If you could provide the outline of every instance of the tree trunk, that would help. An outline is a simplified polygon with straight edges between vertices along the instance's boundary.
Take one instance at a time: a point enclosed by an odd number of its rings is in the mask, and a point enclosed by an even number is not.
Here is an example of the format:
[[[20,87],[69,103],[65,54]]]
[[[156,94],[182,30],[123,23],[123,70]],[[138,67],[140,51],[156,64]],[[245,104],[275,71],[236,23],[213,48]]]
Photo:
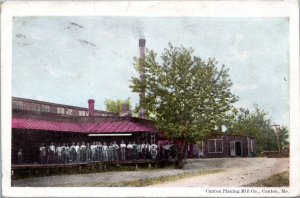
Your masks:
[[[183,161],[185,158],[186,144],[183,140],[183,142],[181,142],[177,145],[179,145],[178,148],[179,146],[178,150],[180,151],[179,153],[178,166],[179,168],[183,168],[184,164],[183,165]]]

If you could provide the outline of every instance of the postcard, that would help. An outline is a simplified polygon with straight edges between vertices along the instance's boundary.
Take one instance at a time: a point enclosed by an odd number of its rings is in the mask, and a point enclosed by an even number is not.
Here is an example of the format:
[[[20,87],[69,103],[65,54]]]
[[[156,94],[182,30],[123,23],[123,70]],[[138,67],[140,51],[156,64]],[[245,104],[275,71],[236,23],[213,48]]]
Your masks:
[[[299,92],[299,4],[296,0],[278,1],[78,1],[8,1],[1,4],[1,119],[2,195],[6,197],[291,197],[300,195],[300,180]]]

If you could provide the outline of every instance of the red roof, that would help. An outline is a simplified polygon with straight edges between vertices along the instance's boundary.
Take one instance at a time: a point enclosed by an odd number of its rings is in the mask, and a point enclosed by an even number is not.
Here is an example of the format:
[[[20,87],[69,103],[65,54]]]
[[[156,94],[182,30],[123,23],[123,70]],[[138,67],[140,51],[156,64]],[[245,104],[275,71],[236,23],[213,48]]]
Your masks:
[[[62,122],[58,122],[42,120],[38,120],[18,118],[12,118],[12,129],[20,129],[39,130],[52,131],[69,132],[92,133],[110,133],[125,132],[123,133],[130,132],[150,132],[154,131],[154,127],[144,125],[136,122],[126,120],[122,121],[109,121],[97,123],[80,123]]]

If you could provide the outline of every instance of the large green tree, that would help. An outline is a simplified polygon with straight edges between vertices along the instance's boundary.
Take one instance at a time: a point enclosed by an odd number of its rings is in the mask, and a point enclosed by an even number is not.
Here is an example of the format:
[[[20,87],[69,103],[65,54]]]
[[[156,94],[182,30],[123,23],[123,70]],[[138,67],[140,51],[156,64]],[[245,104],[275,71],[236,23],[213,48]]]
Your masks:
[[[234,118],[228,128],[228,132],[232,134],[250,135],[255,137],[256,139],[257,152],[259,153],[263,151],[270,151],[272,150],[277,151],[278,149],[277,141],[275,132],[272,126],[272,122],[270,117],[269,117],[267,112],[260,108],[256,105],[254,105],[254,110],[252,111],[244,108],[240,108],[237,113],[235,119]],[[280,144],[285,144],[287,136],[284,134],[287,130],[285,127],[280,130],[279,137]]]
[[[169,48],[165,49],[158,60],[157,54],[152,50],[147,53],[145,59],[135,59],[136,70],[142,74],[145,78],[132,78],[132,83],[131,87],[133,91],[139,93],[145,90],[145,96],[137,109],[143,108],[146,110],[148,117],[154,120],[158,129],[166,133],[167,137],[176,142],[179,146],[182,154],[184,150],[186,143],[204,139],[213,135],[214,128],[232,117],[231,111],[233,107],[232,104],[237,101],[237,97],[232,94],[230,90],[232,83],[229,77],[228,69],[223,66],[218,67],[216,59],[210,58],[206,61],[197,56],[194,56],[194,50],[190,48],[178,47],[173,47],[169,42]]]

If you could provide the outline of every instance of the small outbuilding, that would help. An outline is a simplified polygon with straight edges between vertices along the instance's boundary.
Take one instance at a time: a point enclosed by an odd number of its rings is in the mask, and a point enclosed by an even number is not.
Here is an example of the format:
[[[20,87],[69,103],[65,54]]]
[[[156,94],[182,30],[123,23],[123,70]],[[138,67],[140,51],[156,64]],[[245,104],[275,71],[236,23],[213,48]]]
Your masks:
[[[256,156],[256,140],[254,137],[245,135],[219,134],[216,138],[210,139],[202,143],[200,147],[200,152],[202,157],[212,158],[227,157],[251,157]]]

